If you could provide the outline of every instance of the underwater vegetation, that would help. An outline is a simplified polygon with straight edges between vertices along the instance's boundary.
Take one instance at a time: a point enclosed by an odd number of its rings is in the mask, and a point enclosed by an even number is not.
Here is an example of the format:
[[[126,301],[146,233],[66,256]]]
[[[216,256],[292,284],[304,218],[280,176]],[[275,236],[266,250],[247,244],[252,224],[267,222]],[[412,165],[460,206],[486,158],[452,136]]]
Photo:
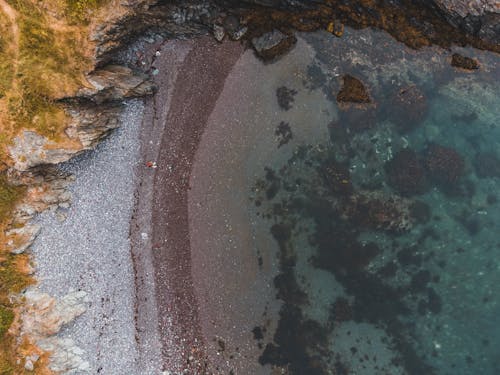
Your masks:
[[[493,321],[500,302],[491,296],[498,273],[494,272],[499,243],[492,237],[498,216],[498,180],[500,176],[500,160],[496,152],[498,145],[494,137],[482,133],[485,128],[498,136],[497,125],[483,120],[486,114],[498,119],[498,108],[493,104],[480,110],[479,99],[472,97],[465,85],[453,97],[441,95],[440,89],[454,81],[454,74],[465,75],[481,66],[474,58],[452,56],[439,80],[431,82],[433,74],[424,77],[414,70],[409,79],[392,75],[388,81],[378,81],[364,71],[344,65],[345,73],[331,79],[338,84],[332,87],[321,68],[310,67],[312,83],[306,82],[304,90],[320,89],[335,103],[338,115],[328,125],[331,140],[318,144],[294,145],[293,155],[285,163],[269,164],[252,195],[261,219],[268,221],[271,233],[278,245],[279,274],[275,279],[277,298],[283,302],[277,331],[270,342],[256,337],[262,351],[260,363],[280,367],[288,374],[442,374],[495,373],[499,367],[490,348],[492,338],[488,329],[477,329],[475,340],[470,340],[471,333],[461,327],[474,318],[479,328],[488,317]],[[488,296],[472,304],[478,296],[472,291],[484,282],[471,276],[465,284],[457,274],[492,273],[483,289]],[[363,337],[362,329],[371,326],[385,333],[378,347],[366,350],[366,342],[374,342],[377,336],[368,330]],[[283,110],[292,110],[284,104],[285,93],[282,89],[276,100]],[[467,104],[457,112],[454,100],[462,100]],[[292,147],[278,138],[276,148]],[[386,347],[393,355],[389,358],[379,347]],[[347,351],[342,348],[344,342],[352,342]],[[466,310],[471,318],[461,318]],[[291,129],[299,126],[290,121]],[[477,79],[479,85],[489,85]]]

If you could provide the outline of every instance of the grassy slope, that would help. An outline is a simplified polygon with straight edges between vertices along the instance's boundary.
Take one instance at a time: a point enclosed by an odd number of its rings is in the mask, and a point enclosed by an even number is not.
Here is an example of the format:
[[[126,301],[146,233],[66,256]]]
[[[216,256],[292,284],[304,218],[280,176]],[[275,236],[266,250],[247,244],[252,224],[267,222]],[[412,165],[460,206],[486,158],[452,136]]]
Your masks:
[[[68,119],[57,99],[74,94],[78,88],[86,84],[84,73],[91,69],[92,65],[91,55],[92,49],[87,37],[88,33],[87,24],[91,13],[107,0],[50,0],[41,2],[36,0],[0,0],[7,8],[0,6],[0,375],[21,374],[25,372],[23,366],[16,364],[17,352],[27,350],[28,344],[17,345],[15,335],[9,329],[15,320],[15,305],[8,296],[17,293],[34,281],[25,272],[30,259],[25,255],[13,255],[8,253],[5,247],[5,230],[12,224],[10,216],[16,203],[24,198],[24,188],[10,185],[3,172],[10,163],[7,152],[7,147],[22,129],[31,129],[55,141],[64,141],[65,136],[63,131],[67,125]],[[48,373],[42,368],[46,361],[40,360],[34,373]]]

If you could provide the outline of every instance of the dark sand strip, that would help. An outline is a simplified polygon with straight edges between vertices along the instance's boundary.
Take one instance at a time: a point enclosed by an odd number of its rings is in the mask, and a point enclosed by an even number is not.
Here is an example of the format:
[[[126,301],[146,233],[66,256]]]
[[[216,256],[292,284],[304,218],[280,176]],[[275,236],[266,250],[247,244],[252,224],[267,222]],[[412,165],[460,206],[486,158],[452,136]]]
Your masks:
[[[193,158],[208,118],[224,85],[225,78],[243,51],[243,47],[238,43],[225,43],[220,45],[209,38],[202,38],[195,41],[192,49],[186,57],[177,75],[158,160],[158,167],[154,182],[154,192],[152,212],[152,248],[161,341],[166,370],[175,371],[187,370],[194,374],[201,374],[204,366],[204,347],[191,271],[191,257],[187,203],[187,194]],[[180,358],[172,358],[170,344],[180,348]],[[176,331],[173,339],[167,327],[175,327]]]

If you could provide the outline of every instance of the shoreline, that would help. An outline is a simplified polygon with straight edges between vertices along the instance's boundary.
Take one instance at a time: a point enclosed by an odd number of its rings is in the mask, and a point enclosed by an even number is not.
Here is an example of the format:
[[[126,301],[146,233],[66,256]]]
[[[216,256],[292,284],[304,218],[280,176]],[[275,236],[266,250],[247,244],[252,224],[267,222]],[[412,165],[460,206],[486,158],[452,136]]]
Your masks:
[[[173,87],[167,97],[161,97],[167,93],[159,92],[147,105],[144,119],[152,119],[153,137],[161,137],[154,175],[153,185],[149,187],[152,197],[150,254],[155,286],[155,297],[158,311],[159,335],[162,346],[161,350],[164,363],[163,371],[201,371],[205,368],[204,339],[201,334],[197,303],[194,290],[191,271],[191,257],[187,211],[187,191],[192,162],[202,133],[216,100],[224,85],[225,78],[245,48],[240,43],[230,42],[219,44],[210,37],[204,37],[188,42],[190,48],[178,69]],[[156,80],[161,80],[164,70],[170,70],[170,66],[158,65],[159,73]],[[133,226],[130,232],[134,238],[145,229]],[[165,126],[165,132],[161,131],[161,126]],[[158,117],[160,106],[163,110]],[[162,106],[168,101],[168,106]]]

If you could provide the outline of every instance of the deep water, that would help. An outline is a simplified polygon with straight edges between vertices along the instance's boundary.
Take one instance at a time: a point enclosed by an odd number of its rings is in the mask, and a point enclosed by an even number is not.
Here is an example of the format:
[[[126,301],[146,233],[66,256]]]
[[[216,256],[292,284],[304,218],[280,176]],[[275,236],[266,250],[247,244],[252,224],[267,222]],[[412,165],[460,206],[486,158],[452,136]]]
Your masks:
[[[264,324],[254,329],[254,336],[262,348],[260,362],[297,375],[332,374],[453,374],[500,374],[500,225],[500,66],[497,54],[466,48],[411,50],[382,32],[370,30],[356,31],[348,29],[341,38],[322,32],[300,35],[315,51],[313,63],[302,73],[301,85],[283,83],[276,87],[276,104],[281,112],[300,111],[302,99],[315,90],[323,90],[336,111],[327,125],[331,139],[297,145],[290,143],[296,128],[326,124],[283,122],[276,124],[276,148],[294,147],[293,155],[286,163],[272,160],[251,188],[250,199],[257,209],[257,220],[264,221],[279,245],[280,274],[274,280],[277,297],[283,301],[278,328],[271,341],[263,339]],[[468,70],[454,66],[463,62],[462,55],[478,62],[478,69]],[[477,67],[469,59],[467,67]]]

